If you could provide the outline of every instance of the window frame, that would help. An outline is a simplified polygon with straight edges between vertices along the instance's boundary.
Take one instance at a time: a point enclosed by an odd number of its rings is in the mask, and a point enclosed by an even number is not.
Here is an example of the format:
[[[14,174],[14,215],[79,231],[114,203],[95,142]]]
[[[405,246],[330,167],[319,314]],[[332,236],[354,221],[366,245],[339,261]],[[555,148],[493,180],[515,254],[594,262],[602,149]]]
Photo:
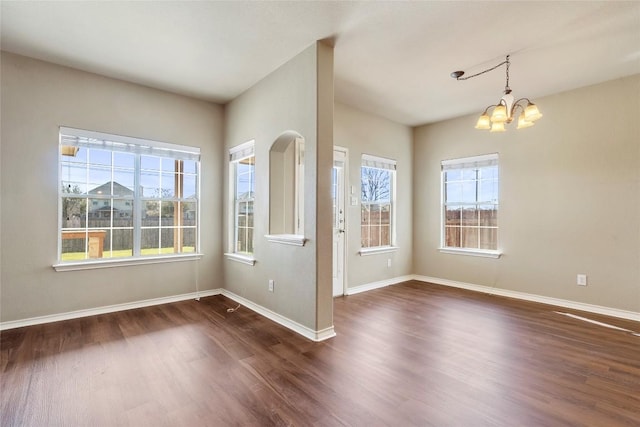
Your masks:
[[[200,186],[201,169],[199,148],[119,135],[60,126],[58,146],[58,182],[57,263],[52,266],[57,271],[78,270],[199,259],[203,256],[200,251]],[[159,217],[157,228],[159,235],[171,229],[174,233],[174,240],[179,239],[178,247],[182,248],[184,230],[189,229],[195,230],[193,251],[172,253],[161,253],[162,246],[158,248],[159,254],[142,254],[141,234],[144,228],[140,213],[143,205],[148,199],[166,203],[173,203],[173,213],[176,206],[180,206],[178,212],[182,213],[182,206],[187,203],[196,205],[194,211],[195,217],[194,225],[185,226],[181,222],[183,217],[180,213],[177,217],[181,224],[175,225],[176,216],[172,216],[174,225],[163,225]],[[114,227],[113,220],[109,226],[97,228],[106,228],[110,234],[119,229],[131,230],[131,256],[107,258],[97,257],[90,258],[90,245],[89,204],[100,206],[107,204],[113,209],[106,216],[112,221],[116,201],[122,202],[130,211],[131,225],[124,227]],[[83,191],[70,199],[85,200],[85,227],[65,226],[63,209],[69,193],[63,191],[64,180],[63,167],[71,167],[73,163],[67,158],[74,157],[83,148],[87,150],[88,158],[83,161],[75,162],[79,171],[83,170],[87,177],[77,183],[85,187]],[[142,170],[140,159],[144,156],[151,158],[158,158],[160,164],[165,160],[174,160],[176,168],[164,174],[175,180],[174,194],[170,197],[163,196],[161,190],[158,197],[144,197],[140,186]],[[63,260],[63,232],[85,233],[85,258],[76,260]],[[131,173],[133,181],[123,185],[119,184],[124,190],[127,186],[129,194],[115,194],[115,182],[114,176],[117,171]],[[90,182],[89,173],[99,169],[110,175],[110,180],[95,188],[89,189],[94,183]],[[111,159],[110,164],[99,168],[91,162],[91,153],[99,151],[110,153]],[[195,193],[185,198],[181,193],[186,174],[190,177],[195,187]],[[115,158],[122,155],[132,157],[132,165],[124,166],[115,163]],[[195,171],[176,170],[178,164],[183,165],[188,159],[195,167]],[[110,184],[111,194],[105,195],[95,189]],[[161,167],[156,173],[162,174]],[[160,239],[158,244],[163,245]]]
[[[481,228],[496,229],[496,249],[483,249],[479,247],[461,247],[447,246],[447,238],[446,234],[447,224],[447,206],[456,206],[475,205],[478,212],[480,210],[479,206],[485,206],[494,205],[498,214],[500,209],[500,172],[499,153],[491,153],[482,155],[451,159],[441,161],[441,191],[440,212],[441,216],[440,227],[440,245],[438,249],[441,253],[468,255],[481,257],[498,258],[502,255],[500,248],[498,216],[496,214],[496,226],[481,226],[478,219],[478,225],[473,227],[478,228],[478,234]],[[469,181],[476,182],[476,193],[474,202],[467,201],[451,202],[447,202],[446,197],[446,171],[462,171],[477,170],[481,167],[495,166],[497,169],[497,175],[495,176],[497,197],[495,200],[478,200],[478,195],[477,184],[483,180],[478,178],[476,174],[475,179],[461,179],[460,182]],[[480,246],[480,237],[478,237],[478,246]]]
[[[255,229],[255,212],[252,227],[243,227],[253,229],[251,243],[252,252],[248,252],[238,251],[238,240],[239,226],[238,221],[239,203],[244,202],[250,202],[253,210],[255,207],[256,169],[255,158],[255,140],[251,140],[237,146],[233,147],[229,150],[229,203],[228,216],[229,234],[228,251],[224,255],[228,259],[250,265],[254,265],[256,261],[254,255],[256,238]],[[253,196],[242,200],[238,199],[238,190],[237,186],[238,174],[238,164],[244,160],[253,158],[250,188]]]
[[[362,154],[360,170],[361,189],[360,193],[360,247],[359,254],[362,256],[383,253],[393,252],[397,250],[396,241],[396,206],[397,164],[396,160],[367,154]],[[362,220],[363,210],[365,204],[370,206],[375,205],[388,205],[389,213],[389,244],[371,246],[363,246],[363,227],[371,227],[370,223],[365,225]],[[389,172],[389,201],[383,203],[364,201],[362,192],[364,168],[381,170]]]

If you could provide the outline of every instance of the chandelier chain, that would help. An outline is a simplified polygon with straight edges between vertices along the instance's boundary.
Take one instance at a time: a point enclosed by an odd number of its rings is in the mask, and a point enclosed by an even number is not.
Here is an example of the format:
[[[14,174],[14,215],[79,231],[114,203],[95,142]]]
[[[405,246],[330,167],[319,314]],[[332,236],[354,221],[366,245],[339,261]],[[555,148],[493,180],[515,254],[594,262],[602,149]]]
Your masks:
[[[511,55],[507,55],[506,60],[490,68],[469,76],[462,76],[455,78],[458,80],[465,80],[476,77],[494,70],[506,64],[506,88],[504,89],[509,89],[509,68],[510,64],[509,57]]]

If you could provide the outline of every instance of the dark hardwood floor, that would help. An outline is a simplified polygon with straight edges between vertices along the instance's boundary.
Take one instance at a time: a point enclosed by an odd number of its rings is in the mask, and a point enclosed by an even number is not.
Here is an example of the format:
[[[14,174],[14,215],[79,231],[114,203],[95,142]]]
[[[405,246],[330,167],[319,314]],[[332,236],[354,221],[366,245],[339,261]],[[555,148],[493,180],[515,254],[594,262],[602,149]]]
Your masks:
[[[0,333],[1,426],[267,426],[271,425],[332,426],[640,426],[640,336],[561,315],[553,311],[569,312],[640,333],[639,323],[417,282],[406,283],[335,300],[335,325],[338,337],[315,344],[243,307],[231,314],[226,311],[237,304],[220,296],[6,331]]]

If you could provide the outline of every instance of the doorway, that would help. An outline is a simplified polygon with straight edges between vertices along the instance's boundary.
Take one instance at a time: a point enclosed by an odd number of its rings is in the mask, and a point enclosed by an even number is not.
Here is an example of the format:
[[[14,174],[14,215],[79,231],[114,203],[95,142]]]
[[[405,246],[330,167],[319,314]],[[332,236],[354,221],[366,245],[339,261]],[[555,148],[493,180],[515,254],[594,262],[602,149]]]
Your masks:
[[[347,166],[347,149],[339,147],[334,147],[334,162],[332,176],[333,221],[333,296],[340,296],[345,294],[345,251],[347,228],[345,206],[345,186]]]

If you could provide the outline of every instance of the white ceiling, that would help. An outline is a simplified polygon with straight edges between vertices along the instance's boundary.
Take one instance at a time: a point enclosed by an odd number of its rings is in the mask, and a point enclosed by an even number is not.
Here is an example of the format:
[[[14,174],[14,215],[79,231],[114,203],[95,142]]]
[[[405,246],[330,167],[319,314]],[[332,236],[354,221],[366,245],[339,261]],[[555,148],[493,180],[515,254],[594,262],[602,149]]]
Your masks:
[[[506,54],[511,54],[510,85],[516,97],[536,98],[640,72],[640,2],[595,2],[480,2],[476,1],[340,2],[318,1],[265,2],[183,2],[179,1],[151,2],[30,2],[1,0],[1,49],[67,66],[220,103],[228,102],[317,40],[331,40],[335,47],[335,96],[338,101],[404,124],[418,125],[480,111],[500,98],[504,85],[504,67],[471,80],[457,81],[448,76],[456,69],[472,74],[503,61]]]

